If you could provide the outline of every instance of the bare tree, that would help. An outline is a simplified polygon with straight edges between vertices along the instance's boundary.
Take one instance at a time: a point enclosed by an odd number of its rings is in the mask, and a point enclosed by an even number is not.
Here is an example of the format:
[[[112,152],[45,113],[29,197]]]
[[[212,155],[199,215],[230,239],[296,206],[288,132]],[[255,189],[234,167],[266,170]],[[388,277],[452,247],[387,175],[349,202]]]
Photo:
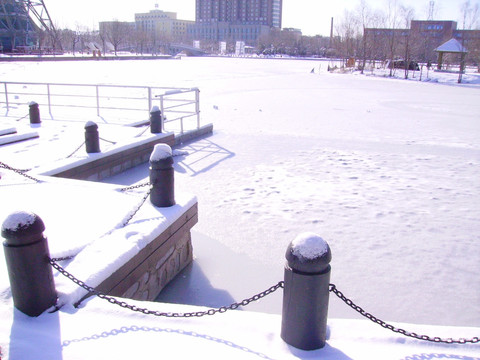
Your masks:
[[[116,56],[118,51],[121,46],[127,43],[128,36],[130,32],[131,26],[127,23],[116,20],[115,21],[103,23],[100,31],[102,40],[104,43],[107,41],[111,43],[113,47],[115,56]]]
[[[361,72],[363,75],[366,64],[367,54],[367,37],[365,33],[366,29],[369,25],[371,16],[371,11],[366,2],[366,0],[361,0],[356,10],[359,20],[360,25],[362,28],[362,59]]]
[[[412,60],[412,51],[413,43],[412,39],[414,36],[411,31],[408,30],[410,27],[411,22],[414,18],[415,13],[413,8],[400,5],[399,10],[401,19],[403,19],[405,31],[401,33],[402,39],[403,51],[405,68],[404,66],[405,75],[405,79],[408,79],[409,75],[409,71],[411,66]]]
[[[461,6],[461,10],[463,18],[462,25],[463,25],[462,38],[462,47],[465,48],[467,30],[470,30],[474,27],[478,25],[480,13],[480,5],[478,2],[474,5],[472,5],[470,0],[466,0]],[[466,54],[462,53],[461,55],[460,68],[458,80],[458,83],[461,83],[462,79],[462,75],[466,67]],[[472,42],[475,54],[475,41]]]
[[[347,10],[345,10],[343,16],[340,21],[336,28],[338,42],[336,44],[337,50],[342,57],[346,58],[355,57],[359,52],[359,45],[361,41],[360,24],[357,16],[355,16],[355,13]]]
[[[398,42],[397,42],[399,23],[399,9],[398,5],[397,0],[388,0],[387,5],[387,10],[385,20],[385,27],[389,29],[390,31],[388,42],[389,59],[391,64],[390,69],[390,76],[393,76],[393,72],[394,68],[393,64],[396,55]]]

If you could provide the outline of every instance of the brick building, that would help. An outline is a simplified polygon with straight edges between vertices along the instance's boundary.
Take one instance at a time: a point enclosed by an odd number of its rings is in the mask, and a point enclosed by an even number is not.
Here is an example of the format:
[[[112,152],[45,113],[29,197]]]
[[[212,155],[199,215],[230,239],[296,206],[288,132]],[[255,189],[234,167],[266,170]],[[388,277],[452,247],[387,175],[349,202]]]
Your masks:
[[[417,61],[425,62],[430,61],[435,62],[437,57],[435,49],[450,39],[454,38],[463,44],[470,51],[475,52],[479,46],[480,42],[480,30],[457,30],[457,22],[453,21],[421,20],[412,20],[409,29],[366,28],[364,34],[368,45],[367,56],[369,58],[381,60],[389,59],[393,53],[393,58],[403,58],[408,57]]]

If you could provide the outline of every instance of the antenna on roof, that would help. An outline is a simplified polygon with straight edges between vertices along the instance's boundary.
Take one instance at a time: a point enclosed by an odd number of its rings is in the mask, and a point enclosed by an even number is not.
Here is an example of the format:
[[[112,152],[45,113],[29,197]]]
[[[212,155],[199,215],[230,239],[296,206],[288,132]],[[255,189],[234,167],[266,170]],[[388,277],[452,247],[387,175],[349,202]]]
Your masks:
[[[435,3],[434,1],[430,1],[429,6],[429,11],[428,20],[433,20],[434,12],[434,7]]]

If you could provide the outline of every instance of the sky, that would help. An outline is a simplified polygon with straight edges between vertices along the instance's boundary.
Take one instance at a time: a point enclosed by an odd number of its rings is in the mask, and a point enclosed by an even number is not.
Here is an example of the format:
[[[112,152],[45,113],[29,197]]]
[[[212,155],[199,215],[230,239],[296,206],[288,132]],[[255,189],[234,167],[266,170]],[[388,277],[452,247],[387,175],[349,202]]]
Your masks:
[[[195,20],[195,0],[140,0],[125,2],[121,2],[121,6],[117,6],[120,2],[112,0],[84,0],[80,3],[72,0],[43,0],[55,25],[64,28],[98,28],[98,22],[112,20],[133,21],[135,13],[147,12],[155,8],[156,3],[160,10],[176,12],[179,19],[190,20]],[[340,19],[345,10],[354,10],[359,4],[361,0],[343,0],[329,1],[307,0],[283,0],[283,27],[300,28],[304,35],[320,35],[329,36],[330,30],[331,18]],[[435,0],[435,19],[442,20],[453,20],[461,23],[460,7],[464,0]],[[429,0],[403,0],[398,2],[414,8],[417,19],[428,19]],[[370,7],[381,10],[386,8],[387,0],[366,0]],[[479,0],[472,0],[473,4],[480,3]]]

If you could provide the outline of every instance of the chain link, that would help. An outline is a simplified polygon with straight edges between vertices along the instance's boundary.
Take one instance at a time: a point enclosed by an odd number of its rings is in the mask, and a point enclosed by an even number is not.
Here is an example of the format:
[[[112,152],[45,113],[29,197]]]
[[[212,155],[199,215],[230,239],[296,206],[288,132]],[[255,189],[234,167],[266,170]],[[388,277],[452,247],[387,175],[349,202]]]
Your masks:
[[[101,137],[99,137],[99,139],[109,143],[112,144],[116,144],[116,142],[105,139]]]
[[[139,137],[143,135],[150,127],[150,123],[146,128],[142,130],[139,134],[135,135],[135,137]]]
[[[478,343],[480,342],[480,337],[474,337],[471,339],[463,339],[465,338],[455,339],[449,338],[445,339],[438,337],[432,337],[425,335],[420,335],[416,333],[407,331],[403,329],[394,327],[393,325],[389,324],[367,312],[359,306],[355,304],[352,300],[346,297],[342,292],[338,290],[334,284],[329,284],[329,291],[332,292],[349,306],[359,313],[363,316],[385,328],[397,333],[420,340],[422,340],[439,343],[455,344]]]
[[[21,170],[13,168],[2,162],[0,162],[0,167],[12,171],[37,183],[39,183],[42,181],[24,173],[27,171],[30,171],[28,170]]]
[[[148,197],[150,196],[152,189],[150,188],[149,190],[144,196],[141,201],[138,205],[137,208],[133,210],[123,224],[123,227],[125,227],[131,220],[136,214],[144,204]]]
[[[149,182],[145,183],[144,183],[131,186],[122,188],[118,190],[123,192],[126,191],[141,188],[146,186],[153,185]]]
[[[71,157],[78,151],[82,148],[85,143],[84,141],[83,143],[74,150],[71,154],[66,157],[66,158],[70,158]]]
[[[29,113],[24,116],[15,120],[17,122],[22,120],[28,117],[30,114]]]
[[[265,297],[271,294],[280,288],[284,288],[284,282],[282,281],[264,291],[244,300],[240,302],[233,303],[228,306],[224,306],[217,308],[213,308],[203,311],[180,313],[174,313],[170,312],[168,313],[144,308],[129,304],[124,301],[120,301],[113,297],[100,292],[84,283],[84,282],[76,278],[57,263],[56,264],[55,259],[48,259],[51,266],[79,286],[91,293],[111,303],[127,309],[149,315],[152,315],[162,317],[183,318],[194,317],[201,317],[207,315],[214,315],[218,313],[224,313],[229,310],[234,310],[242,306],[246,306],[253,302]]]

